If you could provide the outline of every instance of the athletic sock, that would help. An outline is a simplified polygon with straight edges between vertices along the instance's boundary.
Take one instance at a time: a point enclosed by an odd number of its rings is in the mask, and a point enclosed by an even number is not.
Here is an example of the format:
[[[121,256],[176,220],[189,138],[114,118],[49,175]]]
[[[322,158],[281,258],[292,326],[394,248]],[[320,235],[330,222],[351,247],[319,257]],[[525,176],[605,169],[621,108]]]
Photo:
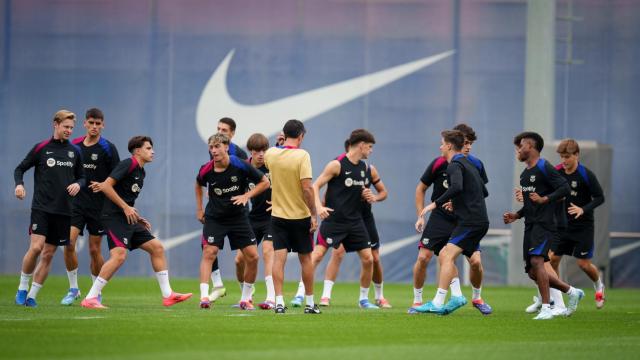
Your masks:
[[[19,285],[18,290],[22,290],[25,291],[29,290],[29,283],[31,279],[32,275],[33,274],[26,274],[22,272],[21,271],[20,281]]]
[[[91,274],[92,283],[95,282],[95,281],[97,277],[96,275]]]
[[[220,288],[224,287],[224,285],[221,276],[220,270],[216,270],[211,273],[211,277],[214,289],[215,288]]]
[[[332,288],[334,284],[334,282],[330,280],[324,280],[323,292],[322,293],[322,298],[331,298],[332,290]]]
[[[378,284],[374,282],[375,299],[377,300],[382,299],[384,298],[383,291],[383,284],[382,282]]]
[[[422,298],[423,290],[422,288],[415,288],[413,289],[414,297],[414,303],[422,303],[423,301],[423,296]]]
[[[87,293],[86,298],[86,299],[98,297],[101,293],[101,291],[108,282],[108,281],[98,276],[93,283],[91,288],[89,292]]]
[[[462,292],[460,286],[460,282],[458,277],[454,277],[451,281],[450,285],[451,293],[452,296],[456,296],[457,297],[462,296]]]
[[[38,293],[43,286],[44,285],[34,282],[32,282],[30,291],[29,292],[27,297],[29,298],[36,299]]]
[[[284,297],[281,295],[276,295],[275,297],[276,305],[280,305],[284,306]]]
[[[275,292],[273,280],[272,276],[266,276],[265,279],[267,293],[266,298],[267,301],[275,301]]]
[[[601,276],[599,276],[597,281],[594,282],[594,288],[596,292],[600,292],[603,290],[604,286]]]
[[[302,281],[300,281],[298,287],[297,292],[295,296],[298,297],[304,297],[305,293],[305,289],[304,284]]]
[[[359,301],[366,300],[368,300],[369,288],[366,288],[360,287],[360,290]]]
[[[481,287],[479,288],[472,287],[472,301],[479,300],[481,299]]]
[[[169,297],[172,293],[172,291],[169,280],[168,270],[166,270],[162,271],[156,272],[156,275],[162,294],[163,297]]]
[[[312,295],[306,295],[305,297],[306,301],[306,305],[312,307],[315,305],[314,300],[314,296]]]
[[[243,283],[241,299],[241,301],[249,301],[251,298],[253,288],[253,284],[251,283],[245,283],[247,282]]]
[[[69,287],[71,288],[78,289],[78,270],[76,267],[76,269],[69,271],[67,271],[67,274],[69,282]]]
[[[565,308],[566,307],[564,301],[561,291],[554,288],[550,288],[550,295],[551,299],[553,302],[555,307]]]
[[[206,283],[200,283],[200,287],[201,299],[205,298],[208,299],[209,293],[209,286],[208,282]]]
[[[573,286],[570,286],[567,292],[565,293],[570,296],[573,295],[576,290]]]
[[[448,291],[445,289],[438,288],[434,297],[432,301],[433,304],[437,306],[443,306]]]

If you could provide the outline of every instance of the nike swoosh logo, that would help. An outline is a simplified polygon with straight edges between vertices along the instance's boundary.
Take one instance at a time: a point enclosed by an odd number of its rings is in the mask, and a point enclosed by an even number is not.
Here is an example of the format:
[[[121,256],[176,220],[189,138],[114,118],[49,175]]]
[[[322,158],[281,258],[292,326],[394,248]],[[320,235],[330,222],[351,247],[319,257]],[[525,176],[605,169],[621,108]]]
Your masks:
[[[233,117],[239,124],[250,124],[245,130],[235,135],[234,142],[238,144],[245,144],[251,133],[259,132],[267,136],[272,136],[279,132],[287,119],[295,118],[304,122],[314,117],[333,109],[426,67],[450,56],[456,52],[452,50],[379,71],[261,104],[255,105],[246,105],[236,102],[230,95],[227,88],[227,75],[229,66],[235,50],[231,50],[226,56],[215,71],[207,83],[199,100],[196,112],[196,127],[200,136],[205,143],[209,137],[217,131],[217,120],[225,116]]]
[[[46,154],[51,154],[54,152],[50,151],[46,151]]]
[[[345,171],[345,175],[347,175],[351,174],[351,171]]]

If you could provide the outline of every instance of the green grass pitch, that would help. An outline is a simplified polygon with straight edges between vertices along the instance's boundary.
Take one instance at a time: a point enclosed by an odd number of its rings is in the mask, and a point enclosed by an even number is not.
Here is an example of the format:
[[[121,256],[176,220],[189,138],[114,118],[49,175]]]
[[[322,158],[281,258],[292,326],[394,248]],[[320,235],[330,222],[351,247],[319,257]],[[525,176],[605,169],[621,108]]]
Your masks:
[[[301,308],[290,308],[285,316],[277,316],[271,311],[241,311],[230,306],[239,299],[239,286],[232,280],[225,281],[229,293],[207,311],[198,309],[198,295],[186,302],[167,309],[163,307],[155,278],[133,278],[117,277],[105,288],[104,303],[111,308],[104,311],[82,309],[78,302],[70,307],[58,305],[67,288],[66,277],[51,276],[38,296],[39,307],[34,310],[12,304],[19,276],[0,276],[0,358],[7,359],[231,359],[412,359],[417,358],[450,359],[485,359],[598,358],[617,359],[640,357],[640,290],[609,290],[604,310],[595,310],[592,289],[585,289],[587,295],[571,318],[559,318],[549,321],[533,321],[523,310],[531,301],[533,288],[490,287],[483,290],[484,297],[495,309],[494,315],[484,316],[469,305],[448,316],[410,315],[405,313],[412,298],[411,284],[385,284],[385,295],[395,308],[389,310],[365,311],[357,308],[358,284],[335,284],[332,305],[319,315],[304,315]],[[172,279],[172,286],[177,291],[198,291],[198,280]],[[264,300],[264,284],[257,283],[256,302]],[[287,283],[284,291],[288,301],[294,293],[296,284]],[[80,282],[83,292],[89,289],[89,277],[82,277]],[[425,286],[425,300],[433,297],[434,287]],[[465,295],[470,297],[470,288],[464,288]],[[316,294],[320,293],[321,285],[317,283]]]

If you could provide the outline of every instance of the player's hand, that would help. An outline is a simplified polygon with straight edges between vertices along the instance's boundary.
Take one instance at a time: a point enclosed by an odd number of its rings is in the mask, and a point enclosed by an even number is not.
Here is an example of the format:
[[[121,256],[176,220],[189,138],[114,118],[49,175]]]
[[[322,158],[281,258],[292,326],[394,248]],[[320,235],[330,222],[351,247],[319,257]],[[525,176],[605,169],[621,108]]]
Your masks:
[[[436,207],[436,206],[435,202],[432,202],[424,208],[423,209],[420,214],[420,217],[424,217],[425,216],[427,212],[433,211]]]
[[[579,207],[572,203],[569,204],[571,205],[568,209],[568,214],[576,216],[573,218],[577,219],[584,214],[584,210],[580,207]]]
[[[94,181],[91,181],[89,188],[95,193],[101,192],[102,190],[102,183]]]
[[[548,197],[544,196],[545,197],[542,197],[538,194],[534,192],[529,194],[529,197],[531,201],[537,204],[544,204],[548,202]]]
[[[332,208],[330,208],[322,206],[317,206],[318,210],[318,214],[322,220],[324,220],[331,215],[329,214],[334,211]]]
[[[198,209],[196,213],[196,216],[197,220],[203,224],[205,223],[204,209]]]
[[[370,204],[372,204],[377,201],[376,198],[376,197],[371,190],[371,189],[363,187],[362,196],[363,199]]]
[[[130,206],[128,206],[123,210],[127,220],[128,224],[136,224],[139,220],[141,218],[136,209]]]
[[[517,202],[523,202],[524,200],[524,198],[523,193],[521,188],[515,188],[514,191],[515,198]]]
[[[236,205],[246,206],[250,198],[248,195],[248,193],[244,193],[246,194],[238,195],[231,197],[231,200],[235,206]]]
[[[507,212],[506,211],[503,215],[503,220],[505,224],[510,224],[516,221],[519,217],[517,213]]]
[[[454,211],[453,205],[451,200],[441,206],[447,211],[452,212]]]
[[[80,190],[80,185],[77,183],[73,183],[66,188],[70,196],[76,196]]]
[[[141,223],[147,231],[151,231],[151,223],[147,220],[144,218],[140,217],[139,219],[139,223]]]
[[[311,216],[311,224],[309,232],[312,233],[313,233],[317,230],[318,226],[317,216]]]
[[[418,233],[422,233],[422,232],[424,229],[425,220],[423,216],[420,216],[417,220],[415,224],[415,228]]]
[[[272,202],[268,200],[266,200],[266,203],[269,205],[267,209],[266,210],[267,212],[271,212],[272,208]]]
[[[18,199],[23,200],[26,196],[26,191],[23,185],[17,185],[15,189],[15,195]]]

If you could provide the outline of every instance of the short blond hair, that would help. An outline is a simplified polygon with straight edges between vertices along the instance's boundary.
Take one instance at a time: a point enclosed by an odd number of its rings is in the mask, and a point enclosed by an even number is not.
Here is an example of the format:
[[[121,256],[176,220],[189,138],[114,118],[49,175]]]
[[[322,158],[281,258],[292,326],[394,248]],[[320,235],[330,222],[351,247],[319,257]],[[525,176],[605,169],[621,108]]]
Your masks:
[[[558,154],[567,154],[572,155],[579,154],[580,152],[579,146],[576,140],[569,138],[565,139],[563,139],[559,144],[556,150]]]
[[[220,143],[227,145],[229,145],[230,139],[229,141],[229,137],[224,134],[220,133],[213,134],[215,135],[210,136],[208,140],[208,144],[213,145]]]
[[[76,116],[73,112],[63,109],[58,111],[57,111],[54,116],[53,121],[57,124],[59,124],[68,119],[71,120],[76,121]]]

